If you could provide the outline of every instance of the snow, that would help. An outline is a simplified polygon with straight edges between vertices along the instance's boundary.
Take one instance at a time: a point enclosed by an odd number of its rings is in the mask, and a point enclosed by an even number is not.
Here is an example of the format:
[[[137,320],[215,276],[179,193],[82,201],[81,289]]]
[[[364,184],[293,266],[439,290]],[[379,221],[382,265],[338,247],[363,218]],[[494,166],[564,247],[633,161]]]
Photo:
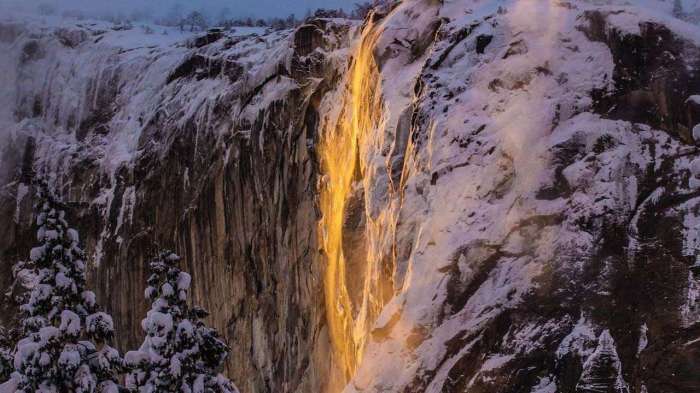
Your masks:
[[[170,359],[170,363],[169,370],[172,375],[176,377],[180,377],[181,375],[181,363],[178,354],[176,354]]]
[[[81,324],[80,317],[72,311],[68,310],[64,310],[61,314],[61,323],[59,329],[66,334],[70,336],[79,336],[81,329]]]
[[[576,27],[579,10],[571,12],[547,2],[453,1],[441,8],[438,14],[451,20],[443,29],[447,33],[477,24],[470,37],[487,34],[494,37],[484,54],[476,54],[472,38],[455,47],[436,70],[425,68],[424,89],[437,97],[452,96],[451,100],[429,98],[397,97],[402,92],[412,92],[416,74],[424,65],[425,58],[413,59],[394,43],[421,35],[419,28],[429,25],[436,11],[411,1],[403,3],[382,26],[386,31],[376,52],[399,52],[382,65],[383,87],[388,105],[384,128],[361,147],[364,172],[383,174],[383,151],[391,151],[396,120],[405,108],[415,104],[430,115],[429,132],[414,137],[418,152],[405,163],[405,193],[400,202],[386,200],[386,178],[365,178],[366,198],[372,219],[401,221],[395,235],[399,243],[412,245],[396,269],[405,272],[396,285],[400,293],[385,308],[386,313],[401,303],[403,312],[389,340],[369,343],[366,357],[354,381],[357,387],[401,386],[412,378],[418,363],[430,370],[440,357],[441,345],[459,332],[478,331],[481,324],[522,302],[522,297],[536,286],[534,280],[559,250],[581,244],[581,249],[589,248],[586,237],[570,235],[563,227],[533,229],[540,234],[535,242],[510,230],[528,217],[560,214],[566,207],[562,201],[542,202],[532,195],[549,179],[547,164],[554,146],[581,130],[593,131],[585,136],[586,148],[591,149],[598,135],[594,130],[609,129],[609,122],[585,112],[592,104],[588,93],[593,89],[609,87],[614,64],[606,46],[588,41]],[[468,300],[463,309],[431,329],[431,336],[416,352],[410,367],[395,371],[390,353],[406,350],[401,340],[415,327],[433,325],[447,295],[444,282],[449,279],[444,272],[460,247],[472,247],[483,242],[512,255],[526,254],[532,248],[534,257],[502,258]],[[456,260],[466,287],[486,256]],[[588,187],[590,169],[583,166],[565,172],[573,187]],[[584,324],[562,347],[562,351],[592,350],[584,346]],[[506,56],[513,42],[523,39],[528,50],[518,55]],[[431,50],[431,61],[435,61],[450,42],[446,39]],[[579,51],[570,51],[562,42],[576,41]],[[473,140],[467,147],[459,147],[455,140]],[[396,219],[395,204],[401,203],[401,220]],[[496,14],[500,5],[508,8],[508,13]],[[485,22],[484,17],[494,15],[498,22]],[[435,389],[439,392],[441,377],[435,377]],[[559,128],[551,129],[557,115],[560,119]],[[379,249],[372,252],[380,256],[391,251]],[[498,78],[502,88],[489,87]],[[387,320],[389,314],[381,313],[379,321]],[[535,71],[544,65],[549,73]],[[478,135],[471,134],[485,125]],[[416,23],[413,17],[425,18]],[[624,193],[625,200],[634,201]],[[437,181],[430,180],[439,173]]]
[[[58,340],[61,336],[61,330],[53,326],[48,326],[40,329],[39,332],[40,341],[44,346],[48,343],[54,342]]]
[[[170,283],[165,283],[161,288],[161,292],[163,296],[168,297],[172,296],[175,294],[175,290],[174,289]]]
[[[30,357],[34,355],[36,351],[39,347],[39,344],[31,339],[26,338],[21,340],[17,345],[17,348],[14,359],[14,365],[15,369],[20,369],[24,363],[28,361]]]
[[[30,254],[30,260],[34,262],[38,261],[44,257],[46,253],[46,247],[42,245],[42,246],[35,247],[31,249]]]
[[[50,285],[44,284],[37,284],[31,292],[29,304],[35,304],[44,301],[50,297],[53,289]]]
[[[613,1],[606,5],[578,1],[570,8],[546,1],[446,1],[436,12],[446,20],[437,36],[447,37],[429,49],[428,59],[404,52],[437,13],[426,4],[405,0],[379,27],[384,30],[374,53],[385,53],[381,63],[382,89],[385,100],[380,129],[370,133],[360,148],[367,221],[384,227],[371,228],[379,233],[388,230],[396,248],[385,250],[381,238],[370,238],[371,255],[399,255],[394,280],[395,296],[383,308],[371,329],[389,329],[388,337],[368,342],[363,360],[346,392],[400,390],[413,381],[418,370],[435,372],[429,391],[440,391],[456,354],[446,359],[444,343],[478,332],[509,309],[517,309],[526,295],[535,291],[542,271],[556,271],[575,282],[578,270],[586,266],[590,253],[597,249],[595,235],[581,230],[576,223],[616,214],[630,219],[630,233],[636,233],[639,188],[637,171],[663,162],[659,155],[678,152],[682,144],[672,140],[652,154],[643,141],[668,141],[667,134],[647,127],[603,118],[594,112],[590,90],[611,90],[614,64],[610,51],[603,43],[589,41],[580,30],[581,13],[594,9],[611,10],[612,29],[638,34],[640,20],[661,21],[682,36],[695,41],[698,28],[669,20],[669,3]],[[600,330],[584,312],[577,321],[550,321],[553,331],[568,330],[555,353],[560,362],[569,355],[586,358],[595,352]],[[411,129],[411,155],[407,155],[399,193],[386,180],[387,153],[396,148],[399,116],[407,109],[414,109],[427,120]],[[453,280],[468,288],[490,252],[473,253],[482,244],[517,257],[501,257],[460,310],[442,311],[447,297],[446,282]],[[559,147],[568,143],[581,144],[580,153],[567,153],[561,172],[572,194],[544,201],[535,194],[552,182]],[[540,345],[530,325],[516,327],[507,344],[514,346],[515,337],[522,337],[522,350]],[[563,223],[513,231],[531,218],[563,217]],[[455,44],[439,66],[432,67],[453,42],[451,34],[468,27],[474,27],[468,38]],[[427,329],[428,337],[415,349],[406,347],[405,338],[415,329]],[[343,92],[325,99],[321,112],[333,120]],[[492,35],[492,40],[482,55],[475,52],[475,36]],[[656,204],[669,192],[660,186],[643,203]],[[601,153],[593,150],[602,137],[610,137],[613,147]],[[547,392],[558,389],[553,378],[542,381],[538,389]],[[499,357],[479,360],[489,366],[507,360],[508,352]],[[412,97],[417,74],[421,77],[422,96]],[[571,262],[564,263],[562,255],[571,255]],[[513,47],[520,53],[508,55]]]
[[[692,272],[688,272],[688,286],[686,292],[686,298],[684,303],[681,308],[681,317],[683,321],[683,326],[686,327],[691,326],[700,320],[700,278],[694,276]]]
[[[60,272],[56,274],[56,284],[57,288],[62,289],[66,289],[70,288],[73,283],[73,280],[67,277],[64,273]]]
[[[21,209],[21,205],[25,198],[29,193],[29,188],[25,183],[20,183],[17,187],[16,201],[16,205],[14,219],[14,223],[19,223],[20,213]]]
[[[105,126],[109,132],[103,135],[91,135],[83,142],[92,148],[88,153],[113,180],[115,171],[125,164],[130,165],[143,148],[168,148],[168,143],[158,147],[138,145],[149,121],[177,106],[185,109],[181,115],[187,118],[208,118],[217,97],[230,92],[251,89],[275,72],[277,63],[286,63],[291,53],[290,32],[268,32],[258,28],[237,28],[223,39],[200,50],[186,46],[195,35],[191,33],[182,33],[176,28],[150,26],[156,33],[147,35],[141,25],[129,30],[113,30],[111,24],[93,21],[78,22],[56,18],[40,18],[24,15],[0,18],[21,23],[29,30],[40,32],[35,38],[44,52],[42,57],[24,66],[22,73],[29,76],[17,89],[14,83],[3,84],[13,88],[2,91],[0,98],[10,103],[40,100],[45,115],[15,122],[12,111],[0,115],[0,122],[6,122],[13,135],[31,135],[37,138],[37,157],[44,157],[44,166],[56,169],[59,174],[72,163],[61,159],[71,152],[78,152],[81,141],[76,140],[76,130],[107,102],[114,103],[114,114]],[[233,58],[245,69],[240,81],[216,80],[194,80],[183,83],[168,83],[168,77],[184,60],[195,53],[217,60]],[[14,45],[2,45],[7,54],[2,64],[9,80],[16,79],[15,71],[21,57],[23,44],[30,38],[22,35]],[[130,220],[134,203],[134,189],[127,189],[116,230],[125,222]],[[57,41],[57,36],[85,37],[75,48],[67,48]],[[236,44],[225,46],[230,38]]]
[[[144,296],[146,299],[150,299],[151,298],[156,294],[157,294],[157,290],[153,287],[152,286],[148,286],[144,291]]]
[[[76,244],[80,243],[78,231],[72,228],[71,228],[67,230],[68,239],[73,243]]]
[[[557,357],[561,358],[568,354],[572,353],[586,358],[593,350],[592,345],[596,340],[597,338],[593,328],[586,318],[582,315],[573,329],[562,341],[559,346],[556,353]]]
[[[142,327],[144,331],[154,334],[158,337],[163,337],[167,335],[173,328],[173,322],[171,314],[163,313],[158,311],[152,310],[148,312],[146,319],[142,320]]]
[[[9,380],[4,383],[0,384],[0,393],[17,393],[18,383],[16,379],[17,378],[10,378]]]
[[[180,272],[177,279],[177,289],[180,290],[189,290],[191,282],[191,277],[188,273],[184,272]]]
[[[44,233],[45,238],[50,241],[58,239],[59,235],[58,231],[54,230],[45,230]]]
[[[97,334],[102,335],[111,334],[114,330],[114,323],[111,316],[103,312],[98,312],[88,316],[86,319],[86,332],[89,334]]]
[[[94,306],[96,302],[96,297],[94,292],[92,291],[84,291],[81,295],[84,302],[84,303],[90,307]]]
[[[125,380],[127,389],[139,389],[143,391],[151,391],[164,384],[185,392],[210,390],[225,393],[234,393],[238,390],[225,378],[215,373],[215,369],[219,369],[229,351],[225,344],[217,338],[215,331],[206,327],[195,314],[188,312],[187,299],[173,299],[174,291],[184,274],[176,266],[180,258],[172,252],[163,252],[150,263],[151,276],[148,283],[161,287],[161,293],[152,302],[151,309],[141,324],[146,337],[139,351],[128,352],[124,360],[130,368]],[[189,285],[189,274],[187,280]]]
[[[625,392],[629,391],[628,385],[624,380],[622,374],[622,366],[616,349],[615,342],[610,334],[609,330],[604,330],[598,338],[598,345],[596,349],[586,361],[583,365],[583,371],[576,388],[583,391],[596,389],[599,385],[596,384],[596,377],[593,372],[596,363],[600,362],[607,366],[611,367],[616,373],[616,379],[614,388],[618,391]]]
[[[182,320],[178,325],[177,330],[178,336],[187,337],[192,337],[194,332],[194,328],[192,324],[189,320]]]
[[[142,351],[138,350],[136,351],[130,351],[125,354],[124,359],[126,364],[133,367],[138,365],[149,360],[149,356],[147,352]]]
[[[230,33],[234,36],[260,35],[262,35],[266,33],[267,28],[263,27],[258,27],[238,26],[234,26],[230,29]]]
[[[546,377],[544,378],[540,378],[539,382],[531,391],[531,393],[557,393],[557,386],[555,381],[553,377]]]
[[[80,365],[81,359],[80,353],[76,349],[66,348],[60,353],[58,364],[67,370],[75,369]]]

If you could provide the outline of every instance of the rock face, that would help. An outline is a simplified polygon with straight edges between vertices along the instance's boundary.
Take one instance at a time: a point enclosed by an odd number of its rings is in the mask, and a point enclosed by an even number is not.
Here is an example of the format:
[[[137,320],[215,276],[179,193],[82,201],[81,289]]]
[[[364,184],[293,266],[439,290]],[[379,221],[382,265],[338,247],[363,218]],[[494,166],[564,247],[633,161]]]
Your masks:
[[[33,239],[31,178],[47,175],[69,202],[93,262],[89,278],[101,302],[115,317],[121,350],[140,343],[146,263],[159,247],[175,249],[192,275],[194,300],[211,311],[210,323],[223,333],[233,351],[227,372],[243,392],[654,392],[700,391],[700,284],[698,254],[700,247],[700,155],[692,130],[700,120],[700,28],[670,17],[671,2],[645,2],[644,7],[613,1],[603,6],[587,1],[532,2],[407,0],[378,8],[364,24],[319,18],[293,31],[238,36],[216,32],[199,37],[147,35],[93,23],[53,29],[34,21],[0,22],[0,80],[7,88],[0,98],[0,285],[17,295],[23,289],[10,273],[12,264],[27,255]],[[338,212],[329,212],[323,201],[338,167],[351,177]],[[330,213],[340,217],[338,244],[343,263],[333,266],[326,240]],[[350,167],[327,165],[330,141],[353,141],[350,149],[339,149]],[[1,323],[11,325],[14,306],[11,295],[2,305]],[[352,138],[330,138],[350,129]]]

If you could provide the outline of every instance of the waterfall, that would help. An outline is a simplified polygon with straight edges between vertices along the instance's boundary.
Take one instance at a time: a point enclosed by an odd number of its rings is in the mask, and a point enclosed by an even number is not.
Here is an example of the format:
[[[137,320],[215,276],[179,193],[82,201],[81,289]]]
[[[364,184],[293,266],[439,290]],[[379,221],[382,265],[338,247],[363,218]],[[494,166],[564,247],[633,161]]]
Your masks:
[[[335,364],[345,381],[334,381],[333,385],[343,386],[352,376],[361,359],[369,328],[381,306],[373,298],[379,274],[380,256],[372,250],[373,238],[378,232],[368,214],[362,208],[363,220],[367,223],[363,236],[363,243],[368,245],[366,252],[353,253],[352,260],[344,249],[344,229],[348,213],[348,203],[365,179],[361,150],[369,134],[380,131],[383,117],[380,75],[372,52],[382,31],[370,17],[357,46],[341,97],[341,108],[334,123],[324,124],[319,151],[324,176],[320,192],[320,207],[323,214],[319,229],[320,243],[323,247],[326,261],[325,286],[325,301],[328,327]],[[350,280],[358,280],[348,274],[361,275],[359,284],[350,288]]]

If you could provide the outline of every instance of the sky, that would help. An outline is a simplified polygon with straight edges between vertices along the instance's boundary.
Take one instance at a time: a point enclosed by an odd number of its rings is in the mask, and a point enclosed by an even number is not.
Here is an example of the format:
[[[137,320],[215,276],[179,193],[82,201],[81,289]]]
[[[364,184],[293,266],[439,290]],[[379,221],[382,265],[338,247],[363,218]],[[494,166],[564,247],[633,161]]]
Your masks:
[[[177,3],[181,4],[187,9],[206,10],[210,15],[215,15],[226,6],[231,10],[232,16],[241,17],[251,16],[264,18],[278,16],[286,16],[293,13],[299,17],[304,15],[306,11],[318,8],[342,8],[350,9],[354,3],[360,1],[346,0],[0,0],[0,15],[5,10],[16,9],[20,7],[26,10],[35,10],[39,4],[50,4],[61,10],[72,9],[79,9],[88,14],[103,14],[107,12],[130,12],[135,9],[149,8],[157,14],[166,12]]]

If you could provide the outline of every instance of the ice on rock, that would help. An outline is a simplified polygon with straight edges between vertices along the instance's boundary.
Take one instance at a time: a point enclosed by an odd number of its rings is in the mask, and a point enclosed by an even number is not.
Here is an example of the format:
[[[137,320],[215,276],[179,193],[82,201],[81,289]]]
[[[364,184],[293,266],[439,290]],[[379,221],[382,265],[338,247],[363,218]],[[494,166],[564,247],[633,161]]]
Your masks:
[[[546,377],[540,379],[539,383],[532,389],[531,393],[557,393],[557,387],[555,379],[552,377]]]

